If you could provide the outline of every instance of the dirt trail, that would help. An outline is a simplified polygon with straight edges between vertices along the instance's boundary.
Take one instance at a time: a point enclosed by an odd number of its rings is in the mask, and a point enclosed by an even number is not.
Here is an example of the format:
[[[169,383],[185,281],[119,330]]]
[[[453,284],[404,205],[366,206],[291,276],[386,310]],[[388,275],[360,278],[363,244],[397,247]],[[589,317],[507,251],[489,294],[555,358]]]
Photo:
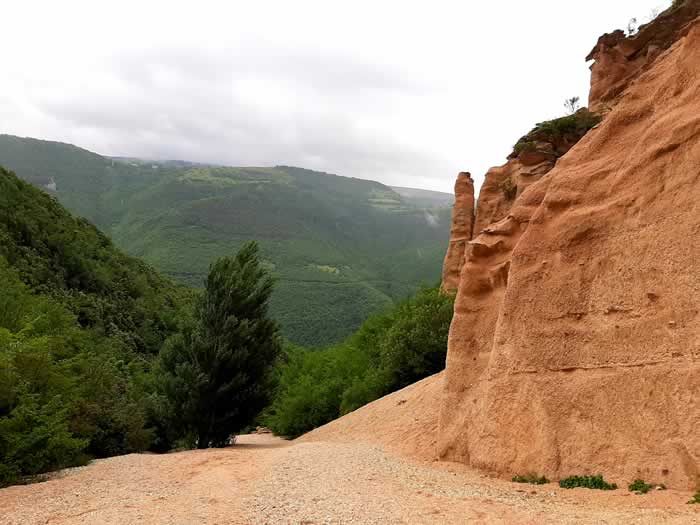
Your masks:
[[[239,437],[239,445],[225,449],[199,450],[160,455],[133,454],[96,461],[84,468],[68,469],[50,481],[0,490],[0,523],[9,525],[48,524],[141,524],[250,523],[245,517],[244,500],[250,495],[253,484],[263,473],[269,471],[279,454],[289,443],[269,435],[252,435]]]
[[[290,443],[267,434],[240,436],[236,446],[224,449],[180,452],[162,455],[136,454],[96,461],[86,467],[64,471],[48,482],[0,489],[0,525],[67,524],[335,524],[438,524],[491,523],[524,524],[577,523],[700,524],[700,507],[685,504],[691,494],[674,491],[658,491],[639,497],[622,488],[612,493],[582,489],[562,490],[555,483],[541,486],[522,485],[492,478],[459,464],[434,461],[438,414],[433,401],[442,389],[443,377],[440,373],[369,404]]]
[[[456,464],[409,460],[385,451],[380,446],[365,442],[286,442],[267,435],[242,436],[237,446],[225,449],[156,455],[134,454],[95,462],[87,467],[65,471],[49,482],[0,489],[0,522],[4,524],[216,524],[437,523],[441,524],[460,523],[654,523],[700,523],[700,510],[684,504],[690,495],[669,490],[638,497],[622,489],[609,494],[581,489],[566,492],[552,484],[544,486],[521,485],[490,478]]]

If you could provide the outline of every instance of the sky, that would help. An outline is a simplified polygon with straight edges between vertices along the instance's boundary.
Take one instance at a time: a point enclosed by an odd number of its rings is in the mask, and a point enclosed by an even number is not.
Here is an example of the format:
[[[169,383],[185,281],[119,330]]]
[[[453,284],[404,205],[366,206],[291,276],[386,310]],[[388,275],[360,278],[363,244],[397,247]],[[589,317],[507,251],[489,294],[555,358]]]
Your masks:
[[[177,159],[237,166],[292,165],[396,185],[451,192],[458,171],[471,171],[478,187],[489,167],[503,164],[514,143],[538,122],[564,115],[564,99],[577,95],[586,103],[590,73],[585,58],[600,34],[624,27],[633,16],[641,23],[670,4],[668,0],[509,1],[489,2],[449,1],[273,1],[122,1],[118,2],[25,0],[3,4],[2,79],[0,83],[0,133],[69,142],[101,154],[159,159]]]

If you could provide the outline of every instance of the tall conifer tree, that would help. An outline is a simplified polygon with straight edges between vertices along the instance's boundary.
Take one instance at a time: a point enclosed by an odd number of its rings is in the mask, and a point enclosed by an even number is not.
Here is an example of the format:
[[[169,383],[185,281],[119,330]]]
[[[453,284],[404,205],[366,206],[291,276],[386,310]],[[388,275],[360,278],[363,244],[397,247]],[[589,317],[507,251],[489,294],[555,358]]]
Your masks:
[[[175,426],[180,434],[186,435],[196,441],[199,448],[225,445],[231,435],[248,425],[269,401],[271,371],[281,347],[277,324],[269,317],[268,309],[273,283],[271,277],[261,264],[257,242],[249,242],[242,247],[235,257],[224,257],[217,260],[210,268],[205,290],[195,308],[194,323],[164,346],[161,356],[161,365],[164,372],[164,390],[172,406]]]

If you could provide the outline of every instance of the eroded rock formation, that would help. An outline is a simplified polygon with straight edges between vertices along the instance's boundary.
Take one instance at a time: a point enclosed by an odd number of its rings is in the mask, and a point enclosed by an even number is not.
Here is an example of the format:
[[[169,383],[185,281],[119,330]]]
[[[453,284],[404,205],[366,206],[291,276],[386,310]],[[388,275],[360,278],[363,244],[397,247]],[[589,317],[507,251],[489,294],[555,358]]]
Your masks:
[[[438,446],[440,457],[464,462],[497,474],[537,473],[556,478],[574,474],[603,474],[615,481],[628,482],[639,476],[679,488],[693,488],[700,473],[700,214],[700,52],[700,19],[671,34],[677,40],[658,53],[652,66],[638,68],[634,82],[628,82],[613,99],[608,116],[550,168],[535,176],[523,175],[524,159],[515,156],[504,166],[490,170],[479,197],[474,237],[468,245],[459,284],[449,342]],[[510,177],[517,190],[504,188],[505,177]]]
[[[649,68],[656,58],[689,30],[692,21],[697,17],[700,10],[700,0],[675,1],[676,6],[669,9],[647,24],[640,27],[636,34],[628,36],[621,30],[603,34],[585,60],[595,60],[591,67],[591,86],[589,96],[589,106],[592,111],[605,112],[611,108],[630,83],[643,71]]]
[[[442,281],[442,291],[455,292],[459,283],[459,275],[465,260],[465,251],[469,240],[471,240],[474,222],[474,185],[470,174],[466,172],[460,172],[454,187],[455,195],[455,202],[453,207],[450,239],[443,266]]]
[[[599,123],[599,117],[584,108],[571,115],[539,124],[528,133],[519,139],[510,155],[506,164],[490,169],[487,173],[479,194],[474,230],[475,235],[479,233],[493,223],[506,217],[514,204],[515,200],[524,190],[550,171],[555,165],[558,159],[571,149],[586,133],[589,129]]]

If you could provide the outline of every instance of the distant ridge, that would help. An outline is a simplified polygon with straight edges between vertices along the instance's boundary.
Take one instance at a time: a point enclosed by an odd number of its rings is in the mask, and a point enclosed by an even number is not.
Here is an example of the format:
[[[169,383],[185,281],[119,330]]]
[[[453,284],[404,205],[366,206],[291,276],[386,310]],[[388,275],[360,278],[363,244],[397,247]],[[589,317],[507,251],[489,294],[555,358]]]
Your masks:
[[[161,271],[191,286],[200,286],[211,262],[217,257],[231,254],[248,239],[260,240],[263,257],[277,279],[271,310],[282,325],[284,335],[296,343],[313,346],[331,344],[350,334],[370,314],[390,306],[396,300],[415,292],[420,286],[438,283],[442,258],[448,242],[452,196],[424,190],[394,189],[378,182],[335,175],[289,166],[261,167],[228,167],[178,160],[156,160],[125,157],[105,157],[73,145],[0,134],[0,163],[59,199],[69,210],[90,220],[112,237],[116,245],[130,254],[141,257]]]

